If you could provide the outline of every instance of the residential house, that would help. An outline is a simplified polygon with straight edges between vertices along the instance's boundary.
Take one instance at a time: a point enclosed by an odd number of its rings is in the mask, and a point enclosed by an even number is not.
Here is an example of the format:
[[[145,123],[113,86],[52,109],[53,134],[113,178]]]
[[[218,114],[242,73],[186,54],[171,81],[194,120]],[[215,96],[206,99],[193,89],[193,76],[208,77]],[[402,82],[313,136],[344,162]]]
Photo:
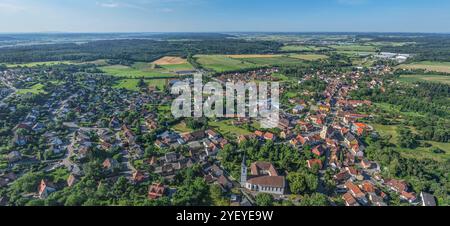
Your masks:
[[[319,159],[310,159],[312,160],[307,160],[307,167],[311,169],[312,168],[315,166],[318,166],[319,169],[322,169],[323,167],[322,161]]]
[[[67,183],[68,187],[71,187],[78,181],[74,174],[70,174],[67,180]]]
[[[421,199],[422,203],[421,201],[422,206],[436,206],[436,200],[434,196],[428,193],[422,192],[420,194]]]
[[[132,178],[133,182],[137,183],[142,182],[145,178],[145,176],[141,171],[137,170],[133,172]]]
[[[210,139],[217,139],[219,138],[219,134],[212,130],[208,130],[204,132],[208,135],[209,140]]]
[[[106,169],[106,170],[111,172],[121,167],[120,166],[120,165],[118,161],[114,159],[110,158],[106,158],[102,164],[103,168]]]
[[[38,190],[38,196],[40,199],[44,199],[48,197],[49,194],[56,191],[56,189],[54,185],[50,182],[46,180],[42,179],[39,185]]]
[[[279,195],[283,195],[285,190],[286,184],[285,177],[279,176],[276,170],[272,164],[267,162],[258,162],[252,163],[250,167],[251,171],[251,175],[249,179],[247,179],[247,167],[245,164],[245,158],[242,164],[241,181],[242,186],[251,191]]]
[[[347,207],[348,206],[360,206],[358,202],[356,200],[352,195],[353,194],[347,193],[343,195],[343,199]]]
[[[400,199],[406,201],[410,202],[408,203],[413,203],[415,202],[417,198],[415,194],[413,192],[409,192],[403,191],[400,194]]]
[[[264,139],[266,140],[275,141],[276,139],[276,137],[273,133],[267,132],[264,134]]]
[[[320,157],[321,156],[325,153],[325,150],[322,145],[319,145],[315,147],[311,150],[313,154],[314,154]]]
[[[154,200],[160,198],[164,195],[165,191],[165,186],[159,183],[153,183],[150,187],[149,185],[148,198]]]
[[[402,180],[390,179],[385,181],[386,186],[393,191],[397,192],[398,193],[404,192],[408,190],[408,186],[406,182]]]
[[[232,187],[233,189],[233,184],[226,176],[222,175],[217,179],[217,183],[219,184],[223,191],[229,191]]]

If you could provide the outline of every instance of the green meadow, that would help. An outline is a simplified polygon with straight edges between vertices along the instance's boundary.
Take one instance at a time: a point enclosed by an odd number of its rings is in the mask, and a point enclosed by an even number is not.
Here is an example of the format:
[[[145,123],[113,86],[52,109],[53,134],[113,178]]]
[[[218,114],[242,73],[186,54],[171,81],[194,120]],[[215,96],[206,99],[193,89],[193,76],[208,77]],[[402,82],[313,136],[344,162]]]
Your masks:
[[[332,45],[328,47],[330,47],[338,51],[347,51],[368,52],[374,52],[378,49],[376,47],[368,45]]]
[[[310,46],[304,45],[288,45],[281,47],[281,51],[285,52],[289,52],[310,51],[319,51],[326,50],[329,48],[323,47]]]
[[[245,129],[235,126],[231,124],[232,120],[224,120],[222,121],[213,121],[208,123],[209,127],[210,126],[225,136],[230,136],[234,137],[237,135],[248,135],[253,133]]]
[[[427,159],[425,158],[433,159],[437,161],[444,161],[450,159],[450,143],[446,143],[430,141],[423,141],[433,146],[431,147],[418,147],[414,149],[411,149],[396,147],[400,152],[404,156],[413,158],[422,159]],[[394,144],[398,143],[398,138],[399,136],[397,132],[398,126],[396,125],[388,125],[374,124],[373,126],[375,130],[383,136],[390,136],[391,138],[390,143]],[[432,151],[433,148],[438,148],[446,152],[443,154],[437,154]]]
[[[422,62],[417,62],[409,64],[405,64],[398,66],[398,68],[407,69],[414,69],[412,70],[418,69],[422,69],[428,71],[442,72],[446,73],[450,73],[450,62],[443,62],[425,61],[420,61]]]
[[[118,82],[113,88],[121,89],[122,88],[133,91],[139,91],[139,87],[138,86],[140,79],[122,79],[118,81]],[[166,82],[166,79],[148,79],[144,80],[147,86],[154,86],[158,88],[159,90],[163,90],[165,86]]]
[[[105,73],[114,76],[118,77],[135,78],[153,78],[170,77],[174,77],[177,75],[176,74],[157,71],[156,69],[155,71],[144,69],[146,70],[133,67],[126,66],[120,65],[114,65],[112,66],[108,66],[100,67],[101,70]]]
[[[258,67],[258,65],[253,63],[248,62],[243,60],[235,59],[228,57],[224,55],[196,55],[195,57],[196,61],[204,67],[204,68],[212,70],[216,72],[220,72],[233,71],[244,69],[249,69]]]
[[[45,94],[46,92],[44,90],[44,85],[42,84],[36,84],[29,88],[25,89],[18,89],[16,93],[20,95],[29,94]]]
[[[260,67],[272,66],[287,65],[299,65],[304,64],[308,61],[312,61],[321,59],[325,59],[328,57],[326,55],[314,54],[285,54],[283,55],[229,55],[231,56],[223,55],[199,55],[195,56],[196,61],[204,67],[204,68],[212,70],[216,72],[221,72],[234,71],[244,69],[250,69]]]
[[[433,75],[425,74],[427,75],[421,74],[412,74],[414,75],[409,74],[407,75],[401,75],[399,79],[400,81],[409,83],[422,82],[426,81],[427,82],[434,82],[438,83],[449,84],[450,86],[450,75]]]

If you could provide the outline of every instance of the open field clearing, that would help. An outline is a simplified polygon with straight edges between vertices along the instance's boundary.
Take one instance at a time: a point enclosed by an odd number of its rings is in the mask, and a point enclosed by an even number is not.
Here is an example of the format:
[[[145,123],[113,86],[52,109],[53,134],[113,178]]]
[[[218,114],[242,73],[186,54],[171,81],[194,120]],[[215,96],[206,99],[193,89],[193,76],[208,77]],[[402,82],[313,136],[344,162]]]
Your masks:
[[[188,133],[193,132],[193,130],[187,127],[185,122],[180,122],[182,123],[177,124],[172,127],[173,130],[180,133]]]
[[[163,65],[157,65],[161,68],[171,72],[185,71],[194,70],[194,68],[191,64],[187,63],[183,63],[185,64],[181,64]]]
[[[152,64],[159,65],[171,65],[182,64],[186,64],[187,62],[187,60],[179,57],[166,56],[153,62],[152,63]]]
[[[101,70],[107,74],[118,77],[135,78],[151,78],[170,77],[176,77],[176,74],[166,72],[162,72],[155,70],[149,70],[137,69],[137,68],[120,65],[112,65],[114,66],[110,66],[100,67]]]
[[[122,79],[112,88],[118,88],[118,89],[122,88],[133,91],[139,91],[139,86],[138,88],[139,80],[141,79]],[[166,83],[166,79],[150,79],[148,80],[144,80],[147,85],[147,86],[151,86],[156,87],[161,90],[165,88],[164,87]]]
[[[403,156],[408,157],[419,159],[431,158],[437,161],[444,161],[450,159],[450,143],[446,143],[430,141],[424,141],[433,146],[428,148],[424,147],[418,147],[414,149],[410,149],[397,147],[397,148]],[[393,125],[386,125],[374,124],[374,129],[382,135],[387,137],[388,135],[392,137],[390,142],[394,144],[398,143],[398,138],[397,127],[399,126]],[[434,148],[438,148],[446,152],[441,154],[434,153],[432,150]]]
[[[401,47],[403,46],[415,44],[415,42],[383,42],[379,41],[381,42],[369,42],[367,43],[375,46],[384,46]]]
[[[240,55],[225,55],[228,57],[235,59],[239,59],[256,58],[268,58],[281,57],[284,55],[277,54],[271,55],[273,54],[244,54]]]
[[[148,79],[150,80],[145,80],[145,81],[147,85],[147,86],[151,87],[155,87],[159,89],[159,90],[163,90],[165,88],[167,81],[167,79]]]
[[[282,47],[281,46],[281,51],[286,52],[304,51],[317,51],[328,50],[328,48],[324,47],[309,46],[305,45],[287,45]]]
[[[232,120],[223,120],[225,121],[214,122],[216,121],[209,122],[209,125],[218,131],[222,134],[226,136],[230,135],[235,137],[237,135],[248,135],[253,133],[245,129],[237,127],[231,124]]]
[[[337,51],[337,53],[349,56],[358,57],[373,55],[377,54],[375,53],[377,52],[372,52],[356,51]]]
[[[399,80],[403,82],[411,83],[418,82],[424,82],[422,81],[430,82],[434,82],[438,83],[449,84],[450,86],[450,76],[442,75],[429,75],[416,74],[412,75],[401,75]]]
[[[17,92],[17,94],[22,95],[30,93],[33,94],[38,94],[47,93],[44,90],[44,85],[42,84],[37,84],[27,89],[19,89]]]
[[[241,60],[229,58],[224,55],[196,55],[195,57],[198,63],[202,65],[204,67],[208,69],[213,70],[217,72],[222,72],[238,70],[245,69],[249,69],[258,67],[258,65]]]
[[[269,66],[292,65],[296,65],[305,64],[305,61],[310,61],[328,58],[324,55],[314,54],[296,54],[274,55],[269,55],[250,54],[248,55],[199,55],[195,56],[197,62],[207,69],[213,70],[217,72],[223,72],[239,70],[244,69],[250,69],[260,67]]]
[[[450,73],[450,62],[435,62],[427,61],[423,61],[422,62],[412,63],[410,64],[406,64],[398,66],[398,68],[407,69],[422,69],[427,71],[431,71],[440,72]]]
[[[317,60],[326,59],[328,58],[328,56],[319,54],[292,54],[288,56],[292,58],[299,59],[309,61],[313,61]]]
[[[297,59],[289,57],[274,57],[270,58],[249,58],[241,59],[241,60],[258,65],[259,66],[269,66],[288,65],[293,65],[302,64],[303,62],[299,59]]]
[[[338,51],[351,51],[368,52],[372,52],[376,51],[376,48],[374,46],[362,45],[332,45],[328,47],[330,47]]]

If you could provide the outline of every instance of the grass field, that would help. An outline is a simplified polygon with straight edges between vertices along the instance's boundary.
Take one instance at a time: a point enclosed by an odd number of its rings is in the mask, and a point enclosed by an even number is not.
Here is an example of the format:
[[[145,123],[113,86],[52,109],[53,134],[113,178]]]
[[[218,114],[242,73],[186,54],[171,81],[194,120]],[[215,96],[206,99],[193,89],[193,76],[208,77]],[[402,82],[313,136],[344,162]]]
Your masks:
[[[183,71],[190,70],[194,70],[194,68],[191,64],[187,63],[183,63],[185,64],[181,64],[163,65],[158,65],[162,68],[168,71],[172,72]]]
[[[284,55],[274,54],[243,54],[239,55],[226,55],[227,57],[235,59],[240,59],[257,58],[268,58],[281,57]]]
[[[372,52],[376,51],[376,47],[367,45],[331,45],[330,47],[338,51],[349,51],[366,52]]]
[[[157,108],[158,114],[164,115],[168,115],[171,114],[171,106],[167,105],[158,105]]]
[[[232,120],[223,120],[225,121],[214,122],[216,121],[211,121],[210,120],[209,125],[225,136],[231,135],[229,136],[246,135],[253,133],[245,129],[237,127],[231,124]]]
[[[429,148],[424,147],[420,147],[413,149],[409,149],[397,147],[401,154],[407,157],[421,159],[426,158],[430,158],[439,161],[446,160],[450,159],[450,143],[446,143],[429,141],[425,141],[433,146]],[[386,125],[374,124],[373,126],[375,130],[384,136],[388,135],[392,137],[390,143],[394,144],[398,144],[398,136],[397,130],[398,126],[394,125]],[[444,154],[437,154],[432,152],[432,147],[436,147],[447,152]]]
[[[173,130],[179,133],[188,133],[193,132],[193,130],[187,127],[185,122],[180,122],[182,123],[177,124],[171,128],[173,129]]]
[[[263,66],[268,66],[287,65],[294,65],[303,64],[302,60],[289,57],[286,57],[282,56],[284,57],[280,57],[262,58],[244,58],[240,60],[242,60],[256,65]]]
[[[398,66],[399,68],[406,69],[422,69],[427,71],[431,71],[440,72],[450,73],[450,62],[437,62],[425,61],[421,61],[423,62],[418,62],[409,64],[405,64]]]
[[[327,50],[327,48],[323,47],[310,46],[302,45],[287,45],[282,47],[281,46],[281,51],[286,52],[306,51],[316,51]]]
[[[29,94],[27,93],[36,94],[40,94],[47,93],[44,90],[44,85],[42,84],[37,84],[27,89],[19,89],[16,93],[20,95]]]
[[[137,78],[148,78],[169,77],[175,77],[176,75],[172,73],[165,72],[161,72],[156,70],[155,71],[145,68],[143,68],[142,64],[138,64],[131,67],[121,65],[117,65],[100,67],[101,70],[105,73],[114,76],[118,77]]]
[[[399,106],[391,105],[393,104],[383,103],[375,103],[375,106],[383,110],[391,113],[395,113],[399,115],[402,115],[416,117],[422,117],[425,116],[417,112],[406,112],[401,110]]]
[[[197,62],[207,69],[213,70],[217,72],[221,72],[234,71],[244,69],[250,69],[254,68],[267,66],[290,65],[305,64],[305,61],[308,61],[327,58],[325,55],[311,54],[292,54],[292,56],[288,54],[280,55],[266,55],[250,54],[248,55],[199,55],[195,56]]]
[[[208,69],[213,70],[217,72],[222,72],[238,70],[245,69],[256,68],[258,65],[241,60],[231,58],[224,55],[196,55],[195,57],[198,63],[202,65],[204,67]]]
[[[139,91],[138,82],[139,84],[139,79],[122,79],[112,88],[118,88],[118,89],[122,88],[133,91]],[[154,86],[158,88],[160,90],[164,89],[164,87],[166,83],[166,79],[148,79],[150,80],[145,80],[145,83],[149,86]]]
[[[441,83],[450,85],[450,76],[440,75],[427,75],[416,74],[412,75],[401,75],[399,80],[403,82],[411,83],[424,81],[431,82]]]
[[[288,56],[292,58],[299,59],[309,61],[313,61],[317,60],[326,59],[328,58],[328,56],[319,54],[292,54]]]
[[[118,84],[112,87],[115,88],[120,89],[122,88],[133,91],[139,91],[138,85],[139,79],[121,79]]]

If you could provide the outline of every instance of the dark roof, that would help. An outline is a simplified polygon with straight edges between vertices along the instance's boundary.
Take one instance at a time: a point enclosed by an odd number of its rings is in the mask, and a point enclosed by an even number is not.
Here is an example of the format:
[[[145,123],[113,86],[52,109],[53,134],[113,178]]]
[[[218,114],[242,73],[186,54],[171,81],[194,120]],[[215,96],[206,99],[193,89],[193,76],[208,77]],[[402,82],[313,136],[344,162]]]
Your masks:
[[[436,206],[436,201],[434,196],[430,194],[423,192],[421,193],[423,205],[426,206]]]

